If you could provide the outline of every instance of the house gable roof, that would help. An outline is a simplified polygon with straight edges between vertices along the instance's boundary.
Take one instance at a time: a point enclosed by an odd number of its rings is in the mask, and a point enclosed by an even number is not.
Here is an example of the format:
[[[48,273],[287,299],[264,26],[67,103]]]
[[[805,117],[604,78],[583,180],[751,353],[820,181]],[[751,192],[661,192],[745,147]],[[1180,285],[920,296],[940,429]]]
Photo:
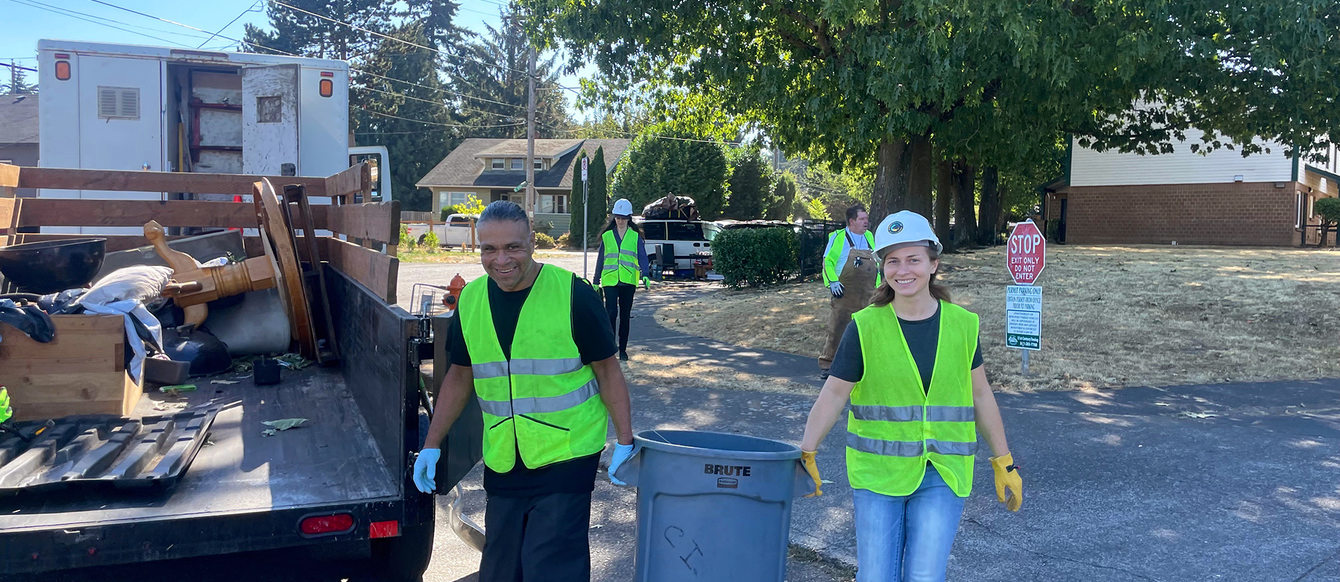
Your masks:
[[[35,144],[39,143],[38,100],[36,95],[0,95],[0,144]]]
[[[415,184],[419,187],[432,188],[460,187],[465,188],[514,188],[525,180],[526,170],[494,170],[485,168],[485,160],[492,157],[526,157],[526,139],[467,138]],[[607,172],[611,172],[630,144],[631,139],[550,140],[536,139],[536,157],[556,157],[548,170],[535,172],[536,188],[570,190],[572,186],[573,166],[582,150],[593,156],[597,149],[603,147]]]

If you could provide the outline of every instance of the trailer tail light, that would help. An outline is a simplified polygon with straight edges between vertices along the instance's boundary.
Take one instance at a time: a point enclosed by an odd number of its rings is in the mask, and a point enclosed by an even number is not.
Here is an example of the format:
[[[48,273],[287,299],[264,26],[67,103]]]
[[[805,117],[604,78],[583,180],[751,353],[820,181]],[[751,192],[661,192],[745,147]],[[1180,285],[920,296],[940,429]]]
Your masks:
[[[398,521],[394,520],[374,522],[370,523],[369,537],[372,539],[392,537],[398,537],[400,534]]]
[[[331,72],[321,72],[320,75],[322,78],[319,83],[319,94],[323,97],[331,97],[333,93],[333,81],[330,77],[335,75]]]
[[[57,79],[63,81],[71,79],[71,69],[69,61],[64,60],[60,60],[55,63],[55,74]]]
[[[354,517],[350,514],[343,513],[331,515],[313,516],[303,518],[300,525],[301,534],[308,536],[331,535],[351,532],[354,528]]]

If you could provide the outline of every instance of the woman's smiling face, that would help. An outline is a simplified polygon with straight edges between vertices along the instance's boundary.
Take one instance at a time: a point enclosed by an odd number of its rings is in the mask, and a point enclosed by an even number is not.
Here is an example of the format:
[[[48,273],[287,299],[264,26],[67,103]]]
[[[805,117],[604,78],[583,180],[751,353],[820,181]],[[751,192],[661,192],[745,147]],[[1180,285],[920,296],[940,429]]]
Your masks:
[[[885,282],[900,296],[911,297],[928,291],[931,278],[938,268],[939,260],[930,258],[930,248],[923,243],[911,243],[904,245],[900,245],[884,251],[883,260],[883,274]]]

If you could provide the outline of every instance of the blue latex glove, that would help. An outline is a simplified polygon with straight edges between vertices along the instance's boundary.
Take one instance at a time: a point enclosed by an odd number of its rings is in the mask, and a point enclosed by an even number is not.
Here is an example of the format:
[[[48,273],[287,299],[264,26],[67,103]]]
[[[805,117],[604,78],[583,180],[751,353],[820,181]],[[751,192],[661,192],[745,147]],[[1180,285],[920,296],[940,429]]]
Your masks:
[[[625,482],[619,480],[614,476],[617,470],[632,457],[634,450],[634,445],[616,444],[608,470],[609,477],[612,484],[622,486],[627,486]]]
[[[839,282],[835,281],[829,285],[830,291],[834,297],[839,298],[843,296],[844,292],[844,286]]]
[[[436,490],[435,479],[436,466],[441,456],[441,451],[437,448],[425,448],[419,452],[414,465],[413,479],[416,486],[422,493],[431,494]]]

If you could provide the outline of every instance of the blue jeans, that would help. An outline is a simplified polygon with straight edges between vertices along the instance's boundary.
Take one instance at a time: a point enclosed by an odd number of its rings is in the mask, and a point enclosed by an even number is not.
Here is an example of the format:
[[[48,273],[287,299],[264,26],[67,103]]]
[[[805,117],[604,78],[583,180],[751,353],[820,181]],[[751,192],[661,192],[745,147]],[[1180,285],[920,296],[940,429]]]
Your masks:
[[[888,496],[862,489],[854,490],[855,520],[858,565],[857,582],[914,582],[943,581],[946,575],[947,563],[966,500],[956,495],[943,480],[936,469],[928,463],[923,481],[916,491],[907,496]]]

